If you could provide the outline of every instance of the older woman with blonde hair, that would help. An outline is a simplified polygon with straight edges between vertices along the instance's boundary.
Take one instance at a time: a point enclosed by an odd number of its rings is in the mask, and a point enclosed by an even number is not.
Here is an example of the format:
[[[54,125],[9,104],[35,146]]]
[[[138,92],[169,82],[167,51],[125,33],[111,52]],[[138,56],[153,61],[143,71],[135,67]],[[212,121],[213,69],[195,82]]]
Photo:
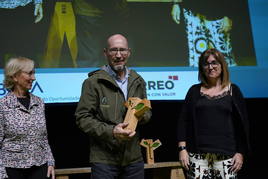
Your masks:
[[[5,73],[4,84],[9,91],[7,95],[0,99],[0,179],[6,178],[13,179],[44,179],[48,177],[55,178],[54,169],[54,159],[48,142],[43,100],[29,92],[35,79],[34,62],[30,59],[23,57],[18,57],[16,58],[11,58],[6,65],[4,73]]]

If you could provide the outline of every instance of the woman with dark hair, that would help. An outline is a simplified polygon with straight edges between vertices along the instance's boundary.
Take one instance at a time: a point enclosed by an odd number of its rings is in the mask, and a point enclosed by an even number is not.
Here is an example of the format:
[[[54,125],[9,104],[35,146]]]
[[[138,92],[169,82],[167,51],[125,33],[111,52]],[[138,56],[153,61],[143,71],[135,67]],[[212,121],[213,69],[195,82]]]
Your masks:
[[[35,79],[34,62],[28,58],[22,57],[17,58],[11,58],[5,67],[5,72],[4,85],[10,92],[0,100],[0,179],[8,178],[11,179],[47,179],[47,177],[55,178],[54,169],[54,159],[48,142],[46,124],[43,101],[38,97],[28,92],[32,88],[32,84]]]
[[[199,59],[199,70],[198,77],[201,84],[196,84],[191,87],[186,95],[185,102],[178,123],[178,129],[177,133],[179,152],[179,158],[182,165],[187,171],[187,178],[222,178],[226,179],[235,178],[238,172],[242,167],[245,154],[249,152],[249,134],[247,112],[243,96],[238,86],[230,82],[228,67],[224,57],[222,53],[215,49],[208,49],[202,53]]]

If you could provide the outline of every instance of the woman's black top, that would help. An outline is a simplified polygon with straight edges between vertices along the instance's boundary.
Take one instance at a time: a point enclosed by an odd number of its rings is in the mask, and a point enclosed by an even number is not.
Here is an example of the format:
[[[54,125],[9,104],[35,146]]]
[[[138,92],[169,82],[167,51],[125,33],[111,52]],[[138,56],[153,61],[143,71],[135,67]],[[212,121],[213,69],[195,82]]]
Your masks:
[[[197,124],[197,132],[198,142],[197,146],[202,153],[213,153],[231,155],[235,154],[236,148],[235,135],[234,120],[232,116],[232,100],[228,90],[222,94],[218,96],[211,97],[205,94],[201,93],[201,98],[197,102],[196,109],[196,113],[198,117]]]
[[[30,96],[25,97],[27,98],[23,98],[19,97],[17,98],[20,103],[27,109],[29,109],[30,101]]]
[[[187,152],[197,153],[201,152],[199,148],[203,142],[199,142],[199,126],[202,121],[198,122],[205,117],[200,118],[200,114],[197,114],[197,105],[198,101],[204,97],[200,92],[201,90],[201,84],[195,84],[189,89],[185,98],[185,101],[181,111],[177,126],[177,142],[186,141],[187,145]],[[228,94],[228,97],[220,99],[219,100],[223,108],[222,111],[227,110],[231,106],[231,119],[233,122],[234,131],[231,131],[231,128],[228,128],[230,133],[235,133],[236,148],[236,152],[241,153],[244,155],[248,155],[250,152],[249,129],[249,123],[247,115],[247,111],[245,101],[241,92],[238,86],[234,84],[231,84],[231,91],[232,95]],[[212,116],[211,111],[208,107],[208,111],[205,116],[209,116],[224,118],[219,113],[214,111]],[[231,105],[227,108],[222,104],[226,104],[227,98],[231,98]],[[213,124],[217,126],[217,130],[222,130],[221,124]],[[214,136],[211,131],[210,131],[209,136]],[[226,119],[231,126],[230,119]],[[205,126],[204,130],[208,130],[208,127]],[[209,130],[219,131],[213,129],[209,128]],[[228,122],[223,124],[228,126]],[[201,104],[206,102],[199,101]],[[199,113],[201,112],[201,108],[199,108]],[[227,116],[226,112],[223,116]],[[221,145],[229,145],[228,143]],[[225,101],[220,101],[224,99]],[[212,104],[210,105],[214,108]]]

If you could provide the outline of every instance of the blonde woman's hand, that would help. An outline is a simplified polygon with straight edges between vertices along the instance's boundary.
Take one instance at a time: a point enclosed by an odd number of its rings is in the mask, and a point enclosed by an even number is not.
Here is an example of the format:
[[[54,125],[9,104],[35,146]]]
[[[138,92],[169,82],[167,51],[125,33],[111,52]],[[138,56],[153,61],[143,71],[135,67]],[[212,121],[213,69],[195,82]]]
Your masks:
[[[52,177],[51,178],[51,179],[55,179],[55,170],[53,166],[48,166],[47,175],[48,178]]]

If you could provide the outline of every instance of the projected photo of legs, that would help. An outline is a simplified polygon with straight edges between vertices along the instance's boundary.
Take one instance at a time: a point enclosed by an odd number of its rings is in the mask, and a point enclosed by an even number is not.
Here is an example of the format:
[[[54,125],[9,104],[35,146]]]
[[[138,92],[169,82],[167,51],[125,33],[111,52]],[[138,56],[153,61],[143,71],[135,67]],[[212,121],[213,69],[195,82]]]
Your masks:
[[[36,7],[36,0],[18,8],[9,9],[1,1],[0,6],[1,39],[0,44],[0,69],[4,66],[5,62],[10,56],[23,55],[35,60],[38,68],[75,68],[98,67],[106,63],[102,53],[105,46],[105,40],[110,34],[121,33],[129,39],[132,55],[128,65],[132,67],[197,67],[199,55],[208,48],[216,48],[224,54],[229,67],[246,66],[257,66],[252,35],[247,1],[241,0],[234,1],[208,0],[197,1],[191,0],[80,0],[59,0],[43,2]],[[22,23],[28,15],[33,17],[26,23]],[[18,44],[19,38],[23,39],[22,45]],[[37,15],[33,16],[36,8]]]
[[[55,4],[55,10],[50,22],[46,45],[43,59],[40,67],[48,68],[69,67],[98,67],[104,63],[103,53],[104,41],[103,39],[108,35],[114,33],[124,33],[124,26],[127,19],[121,17],[127,13],[125,13],[127,4],[126,1],[118,0],[105,1],[101,0],[96,1],[88,0],[76,0],[64,1],[58,0]]]
[[[103,49],[106,45],[106,38],[112,34],[117,33],[125,34],[125,35],[130,36],[130,34],[126,34],[128,29],[128,13],[129,13],[127,1],[125,0],[108,0],[110,1],[102,0],[73,0],[73,6],[76,18],[76,28],[78,43],[78,52],[77,61],[78,67],[98,67],[105,64],[106,62],[103,55]]]
[[[77,50],[77,42],[76,31],[75,27],[76,23],[74,13],[71,2],[56,2],[53,16],[52,16],[47,38],[44,55],[41,65],[41,67],[47,68],[60,67],[77,67],[77,63],[76,61],[78,48]],[[62,46],[65,41],[67,45],[67,52],[64,53],[70,54],[71,59],[68,63],[68,56],[62,54]]]

